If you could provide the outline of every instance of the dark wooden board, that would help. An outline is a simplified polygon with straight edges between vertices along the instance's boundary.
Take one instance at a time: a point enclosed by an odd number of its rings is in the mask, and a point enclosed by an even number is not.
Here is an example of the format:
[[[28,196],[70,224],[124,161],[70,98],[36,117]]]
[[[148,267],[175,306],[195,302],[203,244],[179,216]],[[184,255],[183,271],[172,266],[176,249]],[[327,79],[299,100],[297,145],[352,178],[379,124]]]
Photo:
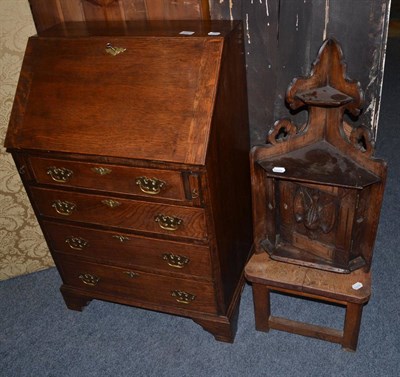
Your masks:
[[[375,139],[378,125],[385,52],[386,48],[389,8],[390,0],[355,0],[350,2],[345,0],[316,0],[308,1],[286,0],[259,0],[255,1],[237,0],[212,1],[210,5],[211,18],[220,19],[239,18],[243,19],[245,30],[250,122],[252,145],[264,141],[266,133],[276,119],[289,115],[289,111],[284,103],[285,91],[293,77],[308,75],[312,64],[324,39],[328,37],[334,37],[341,43],[348,65],[348,76],[360,81],[365,93],[364,109],[357,123],[362,123],[372,129]],[[294,116],[297,123],[305,122],[304,112]]]

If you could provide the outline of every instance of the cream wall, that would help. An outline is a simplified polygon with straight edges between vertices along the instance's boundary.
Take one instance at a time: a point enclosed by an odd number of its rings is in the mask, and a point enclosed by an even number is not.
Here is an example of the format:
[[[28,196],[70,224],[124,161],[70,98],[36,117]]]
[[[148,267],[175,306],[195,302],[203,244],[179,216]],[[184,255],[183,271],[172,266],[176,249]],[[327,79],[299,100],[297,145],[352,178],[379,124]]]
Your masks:
[[[30,206],[14,164],[10,155],[6,153],[3,144],[23,57],[28,36],[35,34],[36,32],[30,11],[28,0],[0,0],[0,140],[1,144],[0,151],[0,281],[16,276],[43,269],[53,265],[53,262],[49,253],[42,234]]]

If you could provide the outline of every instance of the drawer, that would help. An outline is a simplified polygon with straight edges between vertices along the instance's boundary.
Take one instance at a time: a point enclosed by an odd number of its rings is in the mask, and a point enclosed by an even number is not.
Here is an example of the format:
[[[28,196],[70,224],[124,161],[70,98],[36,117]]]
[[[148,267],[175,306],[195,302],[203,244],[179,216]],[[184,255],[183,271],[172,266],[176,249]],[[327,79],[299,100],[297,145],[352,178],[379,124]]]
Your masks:
[[[57,265],[63,280],[64,284],[91,292],[109,294],[115,297],[121,297],[140,301],[142,303],[148,303],[166,306],[178,307],[187,310],[193,310],[215,314],[217,313],[213,284],[170,277],[129,269],[106,265],[85,262],[63,257],[65,258],[57,258]]]
[[[129,194],[151,197],[158,197],[183,201],[186,200],[182,172],[176,171],[132,167],[104,164],[100,164],[36,157],[30,157],[30,162],[36,182],[43,184],[54,184],[69,187],[74,187]],[[193,181],[192,184],[197,182]]]
[[[33,199],[41,215],[49,217],[128,229],[139,231],[183,237],[202,240],[207,238],[204,210],[200,208],[169,205],[97,195],[33,187],[31,191]]]
[[[102,263],[111,263],[117,265],[133,265],[175,273],[203,277],[211,279],[211,270],[210,255],[208,247],[164,240],[160,240],[129,234],[98,230],[43,221],[44,230],[50,243],[51,248],[55,251],[92,259]]]

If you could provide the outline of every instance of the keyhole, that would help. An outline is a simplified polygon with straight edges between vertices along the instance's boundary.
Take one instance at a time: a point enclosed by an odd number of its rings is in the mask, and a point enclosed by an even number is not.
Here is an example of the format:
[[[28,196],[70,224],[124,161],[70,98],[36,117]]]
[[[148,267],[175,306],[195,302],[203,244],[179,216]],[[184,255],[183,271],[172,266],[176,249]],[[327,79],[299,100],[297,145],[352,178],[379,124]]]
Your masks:
[[[366,139],[364,135],[361,135],[357,140],[357,144],[359,148],[362,152],[365,152],[367,149],[367,143]]]
[[[288,134],[288,133],[285,127],[281,127],[275,137],[275,140],[278,141],[282,141],[287,138]]]

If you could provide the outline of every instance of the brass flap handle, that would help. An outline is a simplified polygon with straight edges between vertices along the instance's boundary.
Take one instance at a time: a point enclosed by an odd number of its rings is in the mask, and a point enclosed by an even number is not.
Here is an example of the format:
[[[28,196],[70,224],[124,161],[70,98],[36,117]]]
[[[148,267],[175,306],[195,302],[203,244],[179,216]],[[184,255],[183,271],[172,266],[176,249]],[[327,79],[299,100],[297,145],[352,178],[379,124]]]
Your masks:
[[[126,51],[126,48],[113,46],[111,43],[107,43],[105,51],[109,54],[113,56],[119,55],[120,54]]]
[[[71,249],[78,250],[82,250],[86,247],[88,246],[88,241],[84,239],[79,237],[71,236],[72,237],[68,237],[65,241]]]
[[[176,255],[172,253],[166,253],[164,254],[163,255],[163,260],[165,260],[169,266],[180,269],[185,267],[189,262],[190,260],[188,257],[180,255]]]
[[[68,181],[72,176],[73,175],[73,171],[69,169],[63,167],[59,168],[54,166],[47,168],[47,174],[51,177],[53,181],[60,183],[64,183]]]
[[[195,300],[196,296],[193,294],[183,291],[177,290],[175,290],[171,292],[171,296],[175,298],[178,303],[187,304],[189,304]]]
[[[160,228],[166,230],[171,231],[175,231],[179,229],[179,228],[181,224],[182,226],[183,220],[177,217],[164,215],[165,214],[158,214],[154,219],[155,222],[157,222]]]
[[[85,284],[91,286],[95,286],[99,283],[100,279],[100,278],[95,275],[94,275],[86,273],[79,275],[79,279]]]
[[[68,216],[72,214],[72,213],[76,208],[76,204],[71,202],[59,200],[55,200],[52,204],[52,206],[58,214],[65,216]]]
[[[152,177],[154,178],[149,178],[145,176],[141,176],[141,177],[136,178],[135,182],[139,187],[141,191],[147,194],[154,195],[156,195],[160,193],[162,189],[166,187],[166,182],[162,180]]]

